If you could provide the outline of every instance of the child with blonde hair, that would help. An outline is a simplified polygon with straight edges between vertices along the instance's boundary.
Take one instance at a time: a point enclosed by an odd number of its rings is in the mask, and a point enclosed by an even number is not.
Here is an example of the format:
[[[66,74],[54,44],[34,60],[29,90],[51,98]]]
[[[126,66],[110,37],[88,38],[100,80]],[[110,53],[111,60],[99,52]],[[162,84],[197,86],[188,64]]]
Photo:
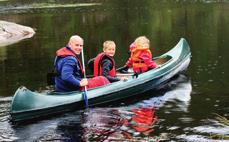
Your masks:
[[[115,54],[116,46],[114,41],[108,40],[103,43],[103,52],[97,55],[94,61],[94,76],[103,76],[107,78],[110,82],[114,82],[122,80],[127,80],[127,78],[126,77],[118,78],[116,75],[115,62],[113,57]]]
[[[153,69],[157,67],[157,65],[152,59],[152,54],[150,50],[150,43],[149,39],[145,36],[141,36],[137,38],[136,38],[134,42],[130,45],[130,49],[131,55],[127,62],[126,63],[124,70],[128,70],[127,69],[132,67],[135,73],[140,73],[145,72],[151,69]]]

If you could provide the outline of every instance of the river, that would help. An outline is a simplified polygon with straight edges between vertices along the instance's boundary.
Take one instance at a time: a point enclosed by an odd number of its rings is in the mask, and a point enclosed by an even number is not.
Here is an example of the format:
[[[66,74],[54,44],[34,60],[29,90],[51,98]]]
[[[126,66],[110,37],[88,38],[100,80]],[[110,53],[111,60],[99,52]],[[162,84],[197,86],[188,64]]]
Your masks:
[[[216,0],[178,1],[166,0],[162,1],[154,0],[67,0],[63,1],[49,0],[48,2],[19,0],[0,0],[0,19],[35,28],[36,33],[33,37],[5,47],[0,47],[0,141],[107,141],[187,141],[191,142],[200,141],[229,141],[229,128],[228,124],[229,114],[229,63],[229,47],[229,4],[227,0],[216,1]],[[56,50],[66,45],[69,37],[74,34],[80,34],[85,40],[85,57],[86,61],[95,56],[102,50],[103,41],[110,39],[115,41],[117,48],[115,59],[118,67],[122,66],[128,58],[128,47],[135,38],[141,35],[147,36],[151,42],[151,50],[154,56],[161,55],[173,47],[181,37],[185,38],[191,47],[192,57],[191,63],[185,75],[179,75],[160,90],[151,90],[137,97],[91,108],[87,111],[82,110],[68,113],[34,122],[23,124],[13,124],[9,121],[10,117],[9,113],[12,97],[17,88],[23,85],[34,91],[47,90],[46,73],[52,69]],[[133,120],[136,115],[136,111],[151,113],[151,117],[155,122],[147,126],[147,132],[142,132],[133,125]]]

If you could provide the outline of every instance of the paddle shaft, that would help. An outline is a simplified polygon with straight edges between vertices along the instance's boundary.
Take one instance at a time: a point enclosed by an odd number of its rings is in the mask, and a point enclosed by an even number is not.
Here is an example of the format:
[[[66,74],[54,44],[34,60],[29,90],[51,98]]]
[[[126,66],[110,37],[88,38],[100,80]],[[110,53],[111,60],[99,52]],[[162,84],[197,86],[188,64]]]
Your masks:
[[[86,108],[88,108],[88,99],[87,95],[88,97],[87,92],[87,86],[84,86],[84,90],[85,89],[83,94],[84,96],[84,97]],[[81,57],[82,55],[82,63],[83,67],[84,77],[86,80],[86,73],[84,59],[84,52],[82,47]]]

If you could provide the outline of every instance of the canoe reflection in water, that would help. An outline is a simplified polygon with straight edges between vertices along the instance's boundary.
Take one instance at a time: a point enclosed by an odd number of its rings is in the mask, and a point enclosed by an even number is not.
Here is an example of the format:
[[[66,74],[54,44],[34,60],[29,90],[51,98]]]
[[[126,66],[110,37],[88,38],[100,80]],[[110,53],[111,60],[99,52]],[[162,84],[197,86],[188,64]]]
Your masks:
[[[159,108],[165,106],[167,102],[172,102],[178,107],[180,111],[187,112],[188,110],[189,104],[190,106],[192,87],[191,80],[188,76],[183,74],[178,74],[180,75],[175,76],[173,80],[172,80],[167,84],[163,87],[161,92],[165,92],[161,95],[156,96],[158,97],[153,97],[149,99],[144,100],[132,106],[128,106],[128,108],[135,107],[150,107]]]
[[[158,110],[166,106],[167,102],[172,102],[176,104],[180,111],[185,112],[187,111],[191,98],[190,94],[192,90],[191,80],[187,76],[183,75],[178,75],[175,79],[169,82],[167,86],[163,89],[161,89],[166,91],[161,95],[156,97],[152,97],[133,104],[128,106],[123,107],[111,108],[98,108],[91,110],[85,114],[85,118],[82,126],[84,130],[83,135],[83,139],[86,141],[126,141],[126,139],[137,140],[145,141],[144,139],[148,140],[147,137],[151,139],[159,139],[162,137],[158,132],[154,132],[154,129],[158,130],[158,127],[160,122],[155,110]],[[153,137],[154,133],[159,136]],[[163,140],[167,138],[163,136]]]
[[[133,136],[148,135],[155,130],[153,129],[154,125],[157,121],[157,117],[155,114],[155,109],[153,108],[137,108],[135,109],[130,110],[132,111],[127,111],[114,109],[106,110],[101,110],[95,111],[91,113],[89,112],[86,117],[87,117],[86,121],[83,125],[84,129],[84,134],[83,139],[86,141],[102,141],[107,140],[111,141],[114,140],[118,140],[131,139]]]

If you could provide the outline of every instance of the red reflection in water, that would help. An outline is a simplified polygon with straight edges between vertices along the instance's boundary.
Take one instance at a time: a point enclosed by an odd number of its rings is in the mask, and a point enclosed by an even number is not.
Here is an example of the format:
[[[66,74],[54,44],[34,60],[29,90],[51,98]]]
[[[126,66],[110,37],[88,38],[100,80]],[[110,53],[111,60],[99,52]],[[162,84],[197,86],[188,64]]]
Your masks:
[[[87,121],[84,125],[84,134],[83,139],[86,141],[99,141],[110,140],[119,141],[123,139],[130,139],[134,137],[139,136],[143,137],[148,135],[154,131],[153,127],[154,127],[155,122],[156,124],[158,118],[155,114],[155,109],[153,108],[137,108],[129,111],[125,110],[126,111],[120,110],[112,109],[104,111],[105,110],[98,112],[93,112],[87,116]]]
[[[141,134],[146,135],[150,135],[148,134],[154,131],[153,127],[155,123],[156,123],[158,118],[155,114],[155,109],[151,108],[139,108],[137,109],[130,110],[134,113],[133,114],[130,120],[126,119],[125,119],[123,124],[128,128],[127,131],[123,131],[123,135],[124,134],[129,138],[130,138],[134,135],[138,135]]]

